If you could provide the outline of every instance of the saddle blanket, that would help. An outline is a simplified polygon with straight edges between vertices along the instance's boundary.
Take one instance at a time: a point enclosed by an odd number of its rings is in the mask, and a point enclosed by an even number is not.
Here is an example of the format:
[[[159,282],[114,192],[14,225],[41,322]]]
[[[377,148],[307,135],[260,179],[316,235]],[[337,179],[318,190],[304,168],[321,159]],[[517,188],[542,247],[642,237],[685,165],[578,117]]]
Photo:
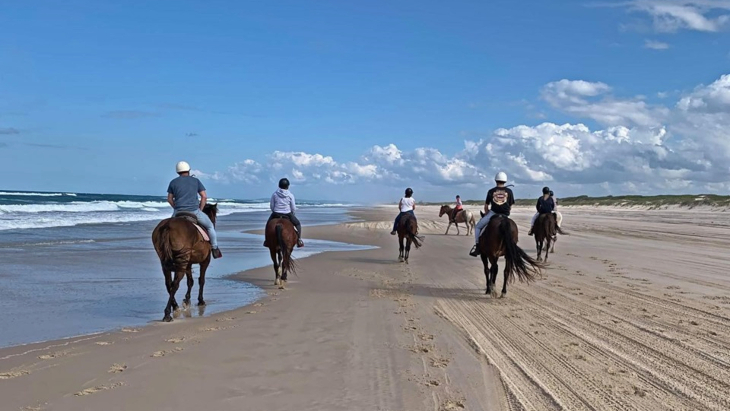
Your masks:
[[[210,240],[209,236],[206,230],[202,226],[198,224],[197,217],[191,213],[179,212],[175,217],[183,218],[193,223],[196,228],[206,242],[209,242]]]

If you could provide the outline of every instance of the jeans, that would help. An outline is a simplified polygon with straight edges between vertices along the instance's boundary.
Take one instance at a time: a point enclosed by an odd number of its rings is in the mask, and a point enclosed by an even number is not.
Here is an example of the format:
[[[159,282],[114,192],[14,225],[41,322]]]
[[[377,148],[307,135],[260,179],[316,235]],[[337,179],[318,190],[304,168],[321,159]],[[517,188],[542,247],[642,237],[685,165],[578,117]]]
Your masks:
[[[557,211],[553,211],[552,214],[553,212],[556,216],[556,220],[558,228],[559,227],[561,226],[562,218],[562,214],[561,214]],[[531,227],[533,227],[535,222],[539,215],[539,213],[535,213],[531,221]]]
[[[193,212],[196,216],[199,224],[204,227],[207,231],[210,241],[212,248],[218,248],[217,237],[214,226],[209,217],[205,214],[199,209],[197,209]],[[177,212],[176,210],[173,214],[173,218]],[[183,209],[179,211],[184,211]]]
[[[474,230],[475,236],[475,244],[478,244],[481,233],[481,232],[488,224],[491,218],[492,217],[496,214],[491,210],[489,210],[487,214],[479,220],[479,221],[476,225]]]
[[[415,218],[415,215],[412,209],[408,211],[399,213],[400,214],[396,217],[393,228],[393,231],[396,231],[401,218],[402,218],[403,215],[408,214],[409,214]]]
[[[275,218],[282,217],[288,218],[290,220],[297,230],[298,238],[301,239],[302,230],[301,229],[301,224],[297,217],[296,217],[294,213],[283,214],[272,212],[267,222]]]

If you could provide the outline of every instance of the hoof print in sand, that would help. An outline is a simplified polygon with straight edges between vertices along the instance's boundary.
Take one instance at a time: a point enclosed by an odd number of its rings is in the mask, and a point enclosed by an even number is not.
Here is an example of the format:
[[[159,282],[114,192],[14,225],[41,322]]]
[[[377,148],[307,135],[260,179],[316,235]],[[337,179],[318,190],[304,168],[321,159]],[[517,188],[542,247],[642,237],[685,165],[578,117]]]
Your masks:
[[[30,374],[30,372],[25,370],[17,370],[19,371],[14,371],[4,372],[0,373],[0,380],[14,379],[15,378],[26,375]]]
[[[120,373],[124,371],[127,367],[125,364],[118,364],[116,363],[112,365],[108,371],[110,373]]]
[[[76,396],[85,396],[97,393],[103,391],[113,389],[125,385],[123,382],[119,382],[109,385],[103,385],[90,388],[80,391],[74,394]]]

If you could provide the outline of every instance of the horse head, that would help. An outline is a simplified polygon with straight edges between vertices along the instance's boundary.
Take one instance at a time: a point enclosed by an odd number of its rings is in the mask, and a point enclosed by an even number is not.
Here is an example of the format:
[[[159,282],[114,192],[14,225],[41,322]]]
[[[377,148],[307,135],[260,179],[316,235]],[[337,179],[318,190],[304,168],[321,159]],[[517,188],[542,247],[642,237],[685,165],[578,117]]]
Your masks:
[[[218,210],[217,206],[218,202],[213,204],[207,203],[202,210],[204,214],[206,214],[210,219],[214,226],[215,226],[216,222],[216,218]]]
[[[446,213],[450,211],[450,207],[447,205],[442,205],[440,209],[439,216],[440,217],[441,217]]]

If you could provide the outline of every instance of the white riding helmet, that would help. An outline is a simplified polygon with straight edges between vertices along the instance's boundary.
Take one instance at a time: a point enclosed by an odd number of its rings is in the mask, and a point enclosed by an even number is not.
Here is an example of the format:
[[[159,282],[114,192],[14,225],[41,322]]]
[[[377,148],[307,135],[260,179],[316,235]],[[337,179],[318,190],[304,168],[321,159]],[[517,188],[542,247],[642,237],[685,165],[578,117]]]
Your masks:
[[[181,161],[177,163],[176,168],[176,172],[178,173],[189,172],[191,168],[190,169],[190,165],[187,162],[183,161]]]
[[[500,172],[496,174],[495,179],[496,182],[507,182],[507,177],[506,173],[502,172]]]

